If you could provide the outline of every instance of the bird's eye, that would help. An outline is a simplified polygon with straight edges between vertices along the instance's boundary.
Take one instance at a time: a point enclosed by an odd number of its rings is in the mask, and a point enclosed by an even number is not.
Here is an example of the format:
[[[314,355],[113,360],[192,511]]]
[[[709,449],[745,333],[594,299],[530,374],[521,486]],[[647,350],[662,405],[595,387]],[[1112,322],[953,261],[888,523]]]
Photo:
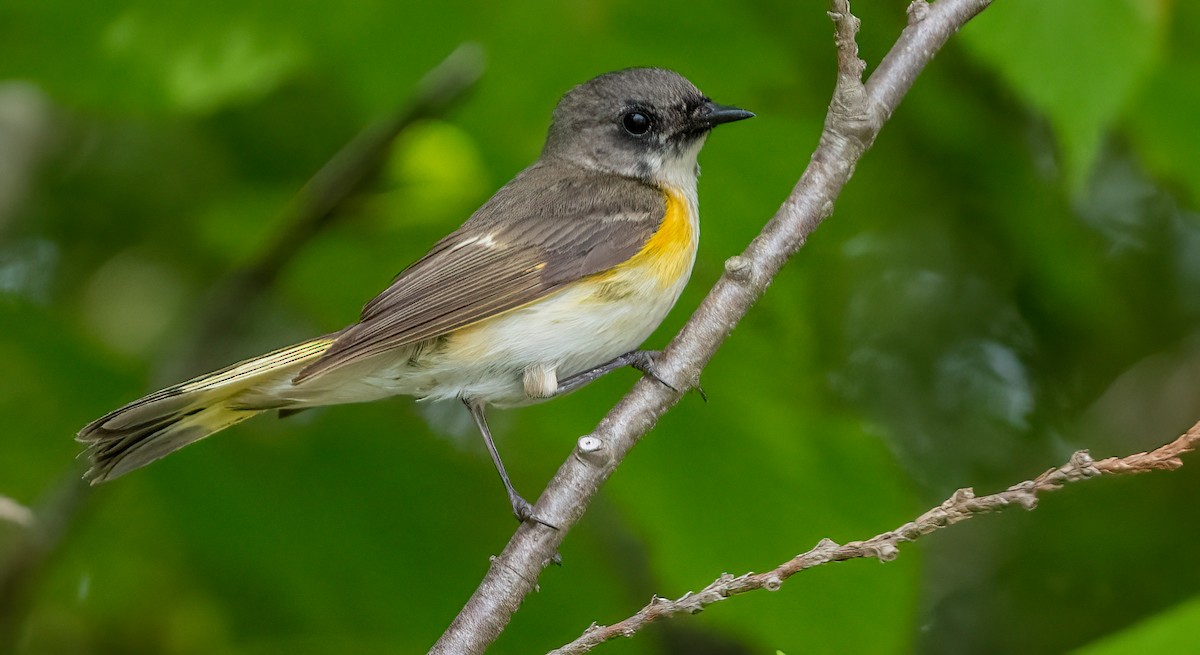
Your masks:
[[[622,116],[622,124],[625,130],[632,135],[639,136],[646,134],[650,129],[651,123],[650,117],[641,111],[631,111]]]

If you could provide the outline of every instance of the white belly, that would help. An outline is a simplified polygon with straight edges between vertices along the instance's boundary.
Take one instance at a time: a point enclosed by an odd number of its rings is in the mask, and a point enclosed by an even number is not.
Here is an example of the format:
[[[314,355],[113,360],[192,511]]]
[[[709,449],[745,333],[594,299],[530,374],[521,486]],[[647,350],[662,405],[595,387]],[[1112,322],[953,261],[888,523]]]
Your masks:
[[[500,406],[526,404],[538,400],[527,395],[523,383],[524,370],[534,366],[554,370],[558,380],[593,368],[640,346],[660,324],[677,299],[687,277],[670,289],[648,289],[644,279],[636,282],[628,297],[607,300],[592,286],[575,286],[556,293],[540,302],[451,335],[446,344],[446,354],[427,381],[429,392],[416,395],[439,399],[456,397],[477,398]]]

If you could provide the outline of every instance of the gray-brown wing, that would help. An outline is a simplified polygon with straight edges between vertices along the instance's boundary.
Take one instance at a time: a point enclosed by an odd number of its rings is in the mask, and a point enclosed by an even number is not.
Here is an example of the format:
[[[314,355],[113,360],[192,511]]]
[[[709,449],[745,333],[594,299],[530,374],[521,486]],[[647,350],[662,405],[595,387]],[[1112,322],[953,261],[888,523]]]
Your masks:
[[[635,255],[660,225],[666,209],[664,194],[654,187],[633,180],[595,174],[568,165],[539,163],[525,170],[484,205],[461,228],[436,244],[429,253],[401,273],[391,286],[365,306],[359,322],[343,331],[322,357],[296,375],[297,382],[387,350],[423,341],[527,304],[581,278],[609,269]]]

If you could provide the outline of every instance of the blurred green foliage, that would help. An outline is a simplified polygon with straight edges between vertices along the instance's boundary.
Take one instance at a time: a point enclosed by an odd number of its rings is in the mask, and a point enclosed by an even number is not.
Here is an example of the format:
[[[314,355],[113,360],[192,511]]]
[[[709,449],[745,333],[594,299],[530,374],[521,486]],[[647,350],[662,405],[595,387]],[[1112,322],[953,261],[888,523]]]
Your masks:
[[[76,464],[72,433],[90,419],[156,386],[351,322],[364,302],[538,153],[551,109],[564,90],[601,72],[638,64],[677,68],[714,98],[756,110],[758,119],[717,131],[702,155],[704,234],[692,284],[652,344],[663,344],[787,194],[815,145],[833,80],[832,33],[821,2],[384,3],[0,0],[0,493],[37,508]],[[708,404],[687,396],[616,473],[493,652],[539,653],[571,639],[591,622],[620,620],[656,594],[677,596],[728,571],[764,570],[825,538],[856,540],[899,525],[962,485],[989,491],[1035,475],[1082,447],[1107,457],[1164,443],[1200,417],[1200,49],[1200,5],[1162,0],[1000,1],[956,37],[922,77],[857,171],[831,219],[784,271],[704,373]],[[423,407],[404,399],[249,422],[99,490],[34,582],[13,637],[17,653],[422,653],[448,624],[514,527],[490,463],[458,408]],[[1039,511],[987,517],[925,539],[893,563],[853,562],[808,571],[775,594],[752,594],[602,649],[614,653],[1051,653],[1077,648],[1096,654],[1195,650],[1200,572],[1191,565],[1200,465],[1173,474],[1084,483],[1045,500]],[[301,184],[362,127],[402,106],[423,73],[467,39],[485,47],[490,66],[478,90],[451,115],[413,127],[396,145],[378,185],[293,258],[277,283],[198,357],[188,355],[216,284],[272,243]],[[530,497],[636,376],[621,371],[564,400],[496,415],[494,427],[518,487]],[[905,23],[901,3],[861,0],[863,56],[877,63]],[[22,533],[0,524],[0,560]]]

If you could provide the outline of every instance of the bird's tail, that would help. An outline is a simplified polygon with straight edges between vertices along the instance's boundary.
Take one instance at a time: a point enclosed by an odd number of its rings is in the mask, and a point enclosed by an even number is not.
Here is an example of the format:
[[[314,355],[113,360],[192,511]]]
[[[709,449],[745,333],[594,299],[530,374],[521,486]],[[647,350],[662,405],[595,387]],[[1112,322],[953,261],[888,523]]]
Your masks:
[[[264,411],[285,406],[248,405],[239,401],[242,395],[280,380],[289,380],[298,368],[320,356],[333,342],[333,337],[322,337],[278,350],[156,392],[118,409],[88,424],[77,434],[77,440],[86,445],[91,466],[85,476],[93,484],[113,479],[163,457],[185,446]]]

